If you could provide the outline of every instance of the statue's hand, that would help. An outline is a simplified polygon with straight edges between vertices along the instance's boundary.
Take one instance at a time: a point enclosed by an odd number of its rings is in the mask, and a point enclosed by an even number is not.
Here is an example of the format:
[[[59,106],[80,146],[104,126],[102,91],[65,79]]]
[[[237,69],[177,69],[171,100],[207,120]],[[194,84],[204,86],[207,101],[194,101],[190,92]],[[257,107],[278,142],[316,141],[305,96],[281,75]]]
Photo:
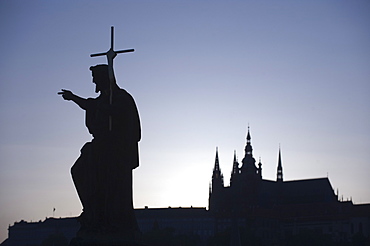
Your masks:
[[[75,95],[70,91],[68,90],[62,89],[61,92],[58,92],[58,95],[62,95],[63,99],[68,100],[72,100]]]

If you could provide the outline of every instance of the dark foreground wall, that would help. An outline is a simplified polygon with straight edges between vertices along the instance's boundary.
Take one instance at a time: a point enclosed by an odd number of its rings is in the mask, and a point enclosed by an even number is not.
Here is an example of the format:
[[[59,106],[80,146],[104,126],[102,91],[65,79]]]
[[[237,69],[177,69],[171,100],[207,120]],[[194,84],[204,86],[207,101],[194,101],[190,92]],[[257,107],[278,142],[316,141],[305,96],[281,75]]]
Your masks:
[[[343,211],[335,216],[326,216],[330,214],[314,214],[300,213],[297,206],[293,212],[297,215],[283,218],[271,210],[252,208],[250,216],[236,217],[231,214],[214,213],[204,208],[153,208],[135,209],[137,220],[142,233],[142,241],[147,245],[153,246],[160,245],[187,245],[191,246],[202,245],[212,246],[221,245],[307,245],[336,245],[370,245],[370,204],[354,205],[350,202],[339,203]],[[35,222],[20,221],[9,227],[9,237],[0,246],[46,246],[50,245],[59,246],[68,245],[70,240],[75,236],[80,226],[75,217],[69,218],[48,218],[43,221]],[[311,209],[304,207],[306,211]]]

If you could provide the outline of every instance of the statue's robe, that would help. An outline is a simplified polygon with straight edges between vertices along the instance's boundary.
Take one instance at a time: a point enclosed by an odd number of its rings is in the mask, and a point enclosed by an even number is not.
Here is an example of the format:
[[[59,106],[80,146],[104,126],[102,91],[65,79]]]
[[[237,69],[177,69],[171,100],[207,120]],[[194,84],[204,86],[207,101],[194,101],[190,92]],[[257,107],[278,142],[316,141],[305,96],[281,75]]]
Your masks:
[[[85,144],[81,150],[81,154],[71,169],[72,177],[74,182],[83,207],[83,212],[80,217],[81,228],[80,235],[101,234],[110,234],[125,235],[129,237],[139,230],[138,228],[133,208],[132,191],[132,170],[139,165],[138,143],[141,137],[140,119],[136,105],[131,95],[124,90],[117,87],[113,92],[113,103],[109,104],[109,96],[100,95],[100,97],[87,99],[86,110],[86,125],[89,131],[94,137],[92,141]],[[111,130],[109,130],[109,116],[111,116]]]

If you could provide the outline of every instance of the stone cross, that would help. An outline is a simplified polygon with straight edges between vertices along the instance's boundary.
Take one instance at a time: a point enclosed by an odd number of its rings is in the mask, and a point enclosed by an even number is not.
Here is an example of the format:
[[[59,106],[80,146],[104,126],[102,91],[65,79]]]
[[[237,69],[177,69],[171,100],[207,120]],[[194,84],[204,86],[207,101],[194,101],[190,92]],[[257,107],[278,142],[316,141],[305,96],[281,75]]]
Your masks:
[[[117,55],[118,54],[123,53],[134,52],[134,49],[121,50],[117,51],[114,50],[114,28],[115,27],[111,26],[111,45],[110,49],[106,52],[102,53],[91,54],[90,57],[105,56],[103,55],[107,56],[108,65],[108,69],[110,82],[110,99],[109,97],[110,104],[112,104],[113,98],[112,88],[114,81],[114,77],[113,60]],[[110,115],[109,120],[109,129],[111,132],[112,126],[112,118]]]

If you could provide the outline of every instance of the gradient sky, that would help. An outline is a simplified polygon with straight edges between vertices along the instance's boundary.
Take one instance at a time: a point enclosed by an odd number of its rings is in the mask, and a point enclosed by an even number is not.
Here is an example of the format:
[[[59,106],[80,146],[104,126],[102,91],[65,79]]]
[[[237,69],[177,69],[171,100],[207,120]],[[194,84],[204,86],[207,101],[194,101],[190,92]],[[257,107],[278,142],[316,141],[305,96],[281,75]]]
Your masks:
[[[91,139],[84,124],[84,112],[71,102],[64,101],[56,93],[64,87],[83,97],[95,97],[89,66],[106,62],[105,57],[89,58],[90,54],[108,50],[110,43],[110,26],[115,26],[115,49],[136,48],[134,53],[118,55],[115,61],[115,72],[119,85],[131,93],[137,102],[142,122],[142,140],[140,144],[141,165],[134,172],[134,207],[208,206],[208,188],[214,163],[216,145],[218,146],[221,170],[229,184],[234,149],[240,161],[243,157],[247,127],[250,126],[255,159],[261,157],[264,179],[275,180],[279,143],[282,150],[284,180],[329,177],[334,190],[345,199],[352,198],[355,204],[370,202],[370,150],[370,3],[366,1],[74,1],[4,1],[0,2],[0,114],[0,242],[7,238],[7,226],[21,220],[36,221],[52,216],[55,207],[55,217],[78,216],[82,209],[69,172],[83,144]]]

